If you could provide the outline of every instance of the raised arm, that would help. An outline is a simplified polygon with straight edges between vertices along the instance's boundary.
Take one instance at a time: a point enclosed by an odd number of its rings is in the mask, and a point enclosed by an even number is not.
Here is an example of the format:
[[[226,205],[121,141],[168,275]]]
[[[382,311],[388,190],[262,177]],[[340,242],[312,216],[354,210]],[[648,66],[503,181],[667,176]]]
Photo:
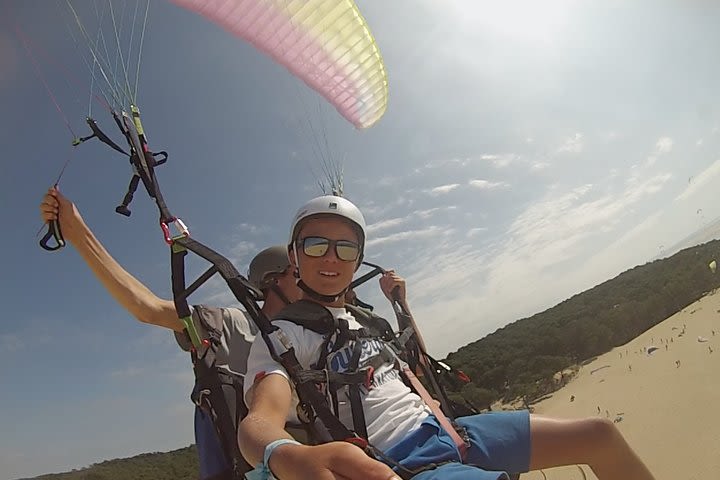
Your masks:
[[[177,315],[173,302],[158,297],[143,284],[123,268],[108,252],[85,223],[76,206],[53,187],[48,190],[40,205],[41,215],[44,221],[58,220],[65,239],[75,247],[97,278],[117,302],[141,322],[168,328],[180,332],[184,327]]]
[[[391,303],[397,302],[402,309],[404,314],[407,316],[407,320],[414,329],[417,335],[416,336],[419,346],[423,352],[427,352],[425,344],[410,311],[406,296],[406,283],[404,278],[399,275],[393,270],[387,270],[380,278],[379,282],[382,292]],[[399,325],[399,328],[403,329],[409,325]]]

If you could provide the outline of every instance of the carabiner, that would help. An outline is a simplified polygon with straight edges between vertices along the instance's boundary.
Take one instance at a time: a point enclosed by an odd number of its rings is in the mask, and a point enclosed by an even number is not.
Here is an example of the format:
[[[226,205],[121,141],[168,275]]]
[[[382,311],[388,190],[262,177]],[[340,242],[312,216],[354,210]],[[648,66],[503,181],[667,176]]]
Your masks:
[[[173,218],[168,222],[160,220],[160,225],[163,232],[165,241],[168,245],[172,245],[175,238],[185,237],[189,237],[189,230],[180,218]],[[173,224],[179,232],[179,235],[173,237],[170,231],[169,224]]]

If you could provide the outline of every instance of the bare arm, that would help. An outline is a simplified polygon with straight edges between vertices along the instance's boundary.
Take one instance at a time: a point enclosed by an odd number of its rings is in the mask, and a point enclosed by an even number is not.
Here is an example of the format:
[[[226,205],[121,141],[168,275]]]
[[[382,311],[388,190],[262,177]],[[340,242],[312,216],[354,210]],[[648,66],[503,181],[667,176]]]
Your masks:
[[[140,321],[181,332],[184,327],[177,315],[173,302],[156,296],[142,283],[125,270],[108,252],[85,223],[75,205],[52,187],[45,196],[40,206],[41,214],[44,221],[58,220],[64,236],[76,249],[101,283],[117,302]]]
[[[291,389],[288,381],[284,376],[277,374],[272,374],[257,382],[252,386],[252,397],[248,413],[241,423],[238,429],[238,439],[243,456],[253,465],[262,462],[265,446],[275,440],[282,438],[292,438],[284,429],[286,417],[291,405]]]
[[[304,480],[310,478],[320,480],[399,480],[388,466],[369,457],[360,448],[345,442],[332,442],[326,444],[311,446],[288,444],[278,446],[270,457],[269,466],[276,478],[283,480]],[[238,431],[238,441],[244,457],[253,465],[260,463],[263,457],[265,446],[275,440],[283,438],[292,438],[284,429],[285,419],[291,404],[291,390],[288,380],[281,375],[272,374],[255,383],[248,415],[242,421]]]
[[[427,352],[426,346],[415,321],[410,311],[406,296],[406,283],[404,278],[400,276],[393,270],[387,270],[380,279],[380,287],[386,297],[392,303],[396,301],[404,311],[408,325],[397,325],[401,330],[409,326],[413,327],[416,334],[416,338],[419,346],[422,351]]]

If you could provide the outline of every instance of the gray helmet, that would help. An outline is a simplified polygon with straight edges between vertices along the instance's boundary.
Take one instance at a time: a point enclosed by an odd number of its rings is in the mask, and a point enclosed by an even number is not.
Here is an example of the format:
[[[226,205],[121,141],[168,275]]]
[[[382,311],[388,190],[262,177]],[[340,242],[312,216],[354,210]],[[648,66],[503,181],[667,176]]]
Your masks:
[[[273,246],[263,250],[256,255],[250,263],[248,271],[248,281],[262,291],[270,285],[268,276],[272,274],[281,274],[287,270],[290,266],[287,248],[284,246]]]

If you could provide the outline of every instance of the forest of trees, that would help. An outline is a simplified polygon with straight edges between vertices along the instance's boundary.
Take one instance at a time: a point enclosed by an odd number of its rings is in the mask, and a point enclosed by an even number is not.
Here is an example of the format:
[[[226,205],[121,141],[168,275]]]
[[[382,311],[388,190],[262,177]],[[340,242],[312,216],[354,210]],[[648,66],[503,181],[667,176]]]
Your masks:
[[[198,480],[199,463],[195,446],[162,453],[146,453],[129,458],[109,460],[82,469],[64,473],[44,475],[32,478],[35,480]]]
[[[460,393],[478,407],[484,407],[497,398],[507,401],[524,396],[530,401],[552,391],[554,384],[552,377],[554,373],[588,360],[627,342],[720,286],[720,273],[714,274],[707,265],[720,256],[720,239],[681,251],[671,257],[636,267],[586,291],[576,295],[545,311],[512,323],[483,338],[461,348],[447,357],[447,363],[465,372],[474,381],[462,387]]]
[[[707,267],[711,260],[720,258],[720,239],[681,251],[671,257],[633,268],[591,289],[576,295],[541,313],[514,322],[483,338],[461,348],[447,357],[446,362],[469,375],[473,381],[450,393],[457,398],[464,397],[481,409],[497,399],[510,400],[521,397],[531,401],[557,388],[552,379],[556,372],[584,362],[627,342],[720,286],[720,273],[715,274]],[[198,478],[198,463],[195,447],[191,446],[170,452],[142,454],[131,458],[106,461],[78,471],[34,477],[38,480],[190,480]]]

